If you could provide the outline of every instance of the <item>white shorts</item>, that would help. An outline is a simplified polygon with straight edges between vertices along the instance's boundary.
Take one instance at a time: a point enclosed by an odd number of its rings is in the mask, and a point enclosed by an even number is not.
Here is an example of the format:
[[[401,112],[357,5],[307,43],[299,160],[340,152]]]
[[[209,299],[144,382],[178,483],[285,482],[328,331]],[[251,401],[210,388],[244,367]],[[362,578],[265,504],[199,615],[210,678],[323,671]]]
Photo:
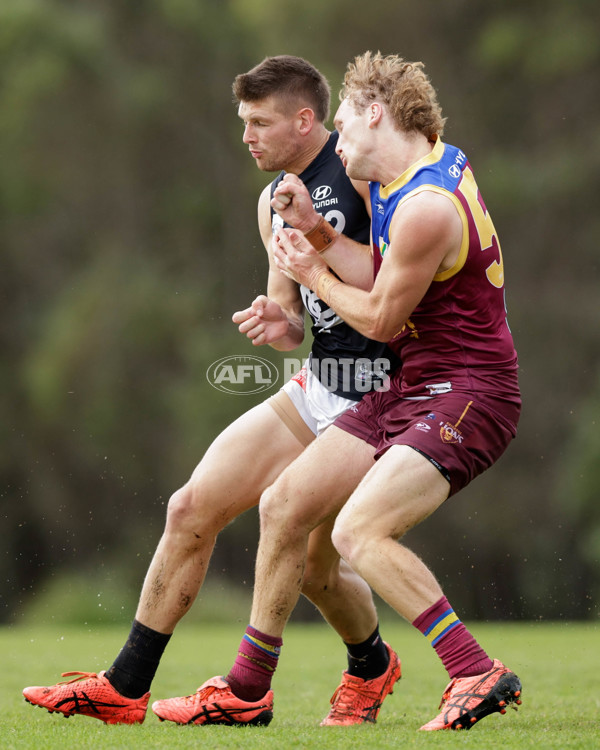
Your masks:
[[[306,445],[327,428],[356,401],[339,396],[329,391],[313,373],[308,359],[302,367],[279,391],[267,401],[299,439]],[[296,409],[297,415],[291,409]]]

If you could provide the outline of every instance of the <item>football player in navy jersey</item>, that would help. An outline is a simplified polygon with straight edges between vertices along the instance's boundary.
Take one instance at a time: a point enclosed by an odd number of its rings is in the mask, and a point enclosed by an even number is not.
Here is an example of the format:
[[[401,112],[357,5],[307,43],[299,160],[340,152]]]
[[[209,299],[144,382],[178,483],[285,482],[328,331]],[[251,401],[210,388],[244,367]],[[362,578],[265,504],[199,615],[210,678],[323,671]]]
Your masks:
[[[386,373],[397,360],[387,345],[370,340],[352,329],[309,288],[301,286],[276,268],[272,251],[272,236],[284,224],[270,206],[274,190],[286,173],[298,174],[311,191],[315,210],[369,255],[368,186],[351,184],[336,153],[337,134],[326,129],[331,93],[326,79],[309,62],[294,56],[271,57],[235,79],[233,90],[244,129],[243,138],[260,171],[281,173],[261,194],[258,206],[259,230],[269,258],[268,291],[232,317],[240,331],[256,345],[269,345],[283,352],[297,348],[304,339],[304,310],[311,315],[313,342],[310,356],[303,367],[279,392],[240,417],[215,439],[187,482],[169,500],[165,529],[147,573],[129,637],[111,667],[99,673],[67,673],[74,679],[49,687],[27,687],[23,693],[29,702],[66,715],[80,714],[95,717],[109,723],[139,723],[145,719],[152,681],[165,648],[177,624],[192,605],[202,585],[218,533],[237,516],[257,504],[264,490],[298,457],[310,442],[367,392],[385,385]],[[375,720],[382,702],[400,676],[400,664],[394,651],[381,639],[370,587],[340,559],[331,542],[332,519],[326,520],[311,535],[301,589],[339,634],[346,646],[349,667],[344,673],[344,724]],[[245,691],[237,669],[186,697],[161,701],[158,717],[182,723],[267,724],[272,716],[272,694],[261,694],[260,683]],[[256,641],[250,636],[239,654],[245,670],[269,673],[278,644]],[[341,704],[337,699],[326,721],[335,725]],[[349,266],[345,279],[354,284],[363,283]],[[218,707],[213,711],[202,707],[206,693]],[[365,695],[369,696],[369,710],[363,710]],[[201,668],[202,645],[196,654]]]

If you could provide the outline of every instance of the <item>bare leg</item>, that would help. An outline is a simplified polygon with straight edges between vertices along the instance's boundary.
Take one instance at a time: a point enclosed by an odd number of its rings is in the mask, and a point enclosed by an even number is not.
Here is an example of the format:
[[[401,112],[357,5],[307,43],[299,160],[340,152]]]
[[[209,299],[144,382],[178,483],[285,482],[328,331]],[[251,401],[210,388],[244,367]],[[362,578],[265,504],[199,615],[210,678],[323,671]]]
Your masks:
[[[340,560],[339,554],[332,544],[331,537],[334,519],[330,519],[314,530],[310,535],[308,545],[308,554],[302,592],[316,606],[327,621],[346,643],[361,643],[371,635],[377,626],[378,618],[370,588],[362,578],[344,561]]]
[[[185,486],[175,493],[169,503],[166,526],[145,578],[136,614],[137,621],[158,632],[170,633],[192,605],[203,583],[217,536],[226,525],[243,512],[256,505],[261,494],[302,451],[303,447],[269,405],[261,404],[235,421],[213,443]],[[331,543],[331,522],[323,529],[316,529],[312,536],[311,577],[314,581],[306,593],[319,609],[345,642],[360,642],[372,632],[378,622],[370,588],[344,562],[340,574],[339,555]]]
[[[393,446],[377,463],[365,477],[339,515],[334,528],[333,541],[342,556],[372,587],[385,601],[410,622],[441,598],[444,594],[433,574],[415,554],[396,541],[432,513],[448,498],[449,484],[435,467],[424,457],[407,446]]]
[[[374,449],[366,443],[333,426],[307,448],[304,452],[261,497],[261,538],[257,555],[254,596],[250,622],[254,628],[269,635],[280,637],[302,589],[310,531],[335,515],[373,463]],[[336,605],[337,613],[332,615],[332,621],[338,622],[342,607],[342,603]],[[345,628],[346,637],[351,638],[350,630]],[[360,635],[352,638],[359,641]]]
[[[420,728],[427,731],[472,727],[473,723],[495,711],[504,712],[507,704],[520,703],[521,685],[519,678],[498,660],[492,660],[452,610],[433,574],[417,556],[396,540],[435,511],[448,496],[449,484],[428,460],[407,446],[398,445],[391,448],[366,476],[337,518],[332,539],[342,555],[396,611],[425,635],[439,622],[445,623],[449,617],[453,625],[446,634],[442,633],[431,643],[452,680],[452,687],[442,698],[441,713]]]
[[[261,404],[240,417],[214,441],[184,487],[174,493],[169,502],[166,526],[145,578],[135,618],[146,626],[163,633],[172,633],[176,625],[193,603],[204,580],[217,535],[230,521],[257,504],[263,490],[272,483],[282,470],[302,452],[303,447],[269,405]]]

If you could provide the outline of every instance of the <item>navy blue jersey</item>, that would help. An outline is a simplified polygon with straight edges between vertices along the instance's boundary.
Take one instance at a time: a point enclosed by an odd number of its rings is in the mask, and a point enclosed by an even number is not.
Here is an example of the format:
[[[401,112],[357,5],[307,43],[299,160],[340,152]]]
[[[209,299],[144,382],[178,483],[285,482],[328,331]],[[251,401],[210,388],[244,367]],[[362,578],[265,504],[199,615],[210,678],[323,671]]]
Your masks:
[[[301,284],[300,290],[304,304],[312,320],[313,343],[311,348],[313,372],[330,391],[349,399],[357,401],[367,392],[381,385],[383,374],[382,370],[388,371],[398,365],[398,358],[385,344],[368,339],[345,323],[332,309],[311,290]],[[309,191],[315,209],[340,232],[363,244],[370,244],[370,218],[365,208],[364,200],[353,187],[335,150],[339,133],[334,131],[321,151],[313,161],[299,176]],[[271,209],[273,231],[284,225],[281,218]],[[284,175],[283,171],[271,184],[271,194]],[[382,368],[381,362],[388,360],[390,366]]]

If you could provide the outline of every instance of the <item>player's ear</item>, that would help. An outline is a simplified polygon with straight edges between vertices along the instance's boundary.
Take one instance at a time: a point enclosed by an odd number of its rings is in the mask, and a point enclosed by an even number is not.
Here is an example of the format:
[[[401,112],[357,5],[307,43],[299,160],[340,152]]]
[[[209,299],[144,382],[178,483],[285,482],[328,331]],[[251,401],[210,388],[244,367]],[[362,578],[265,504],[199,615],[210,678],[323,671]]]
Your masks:
[[[368,121],[369,127],[373,127],[379,123],[382,117],[383,111],[382,105],[379,102],[375,101],[371,102],[368,108]]]
[[[299,131],[301,135],[305,135],[309,133],[313,126],[315,119],[314,111],[310,107],[305,107],[298,111],[297,115],[299,124]]]

